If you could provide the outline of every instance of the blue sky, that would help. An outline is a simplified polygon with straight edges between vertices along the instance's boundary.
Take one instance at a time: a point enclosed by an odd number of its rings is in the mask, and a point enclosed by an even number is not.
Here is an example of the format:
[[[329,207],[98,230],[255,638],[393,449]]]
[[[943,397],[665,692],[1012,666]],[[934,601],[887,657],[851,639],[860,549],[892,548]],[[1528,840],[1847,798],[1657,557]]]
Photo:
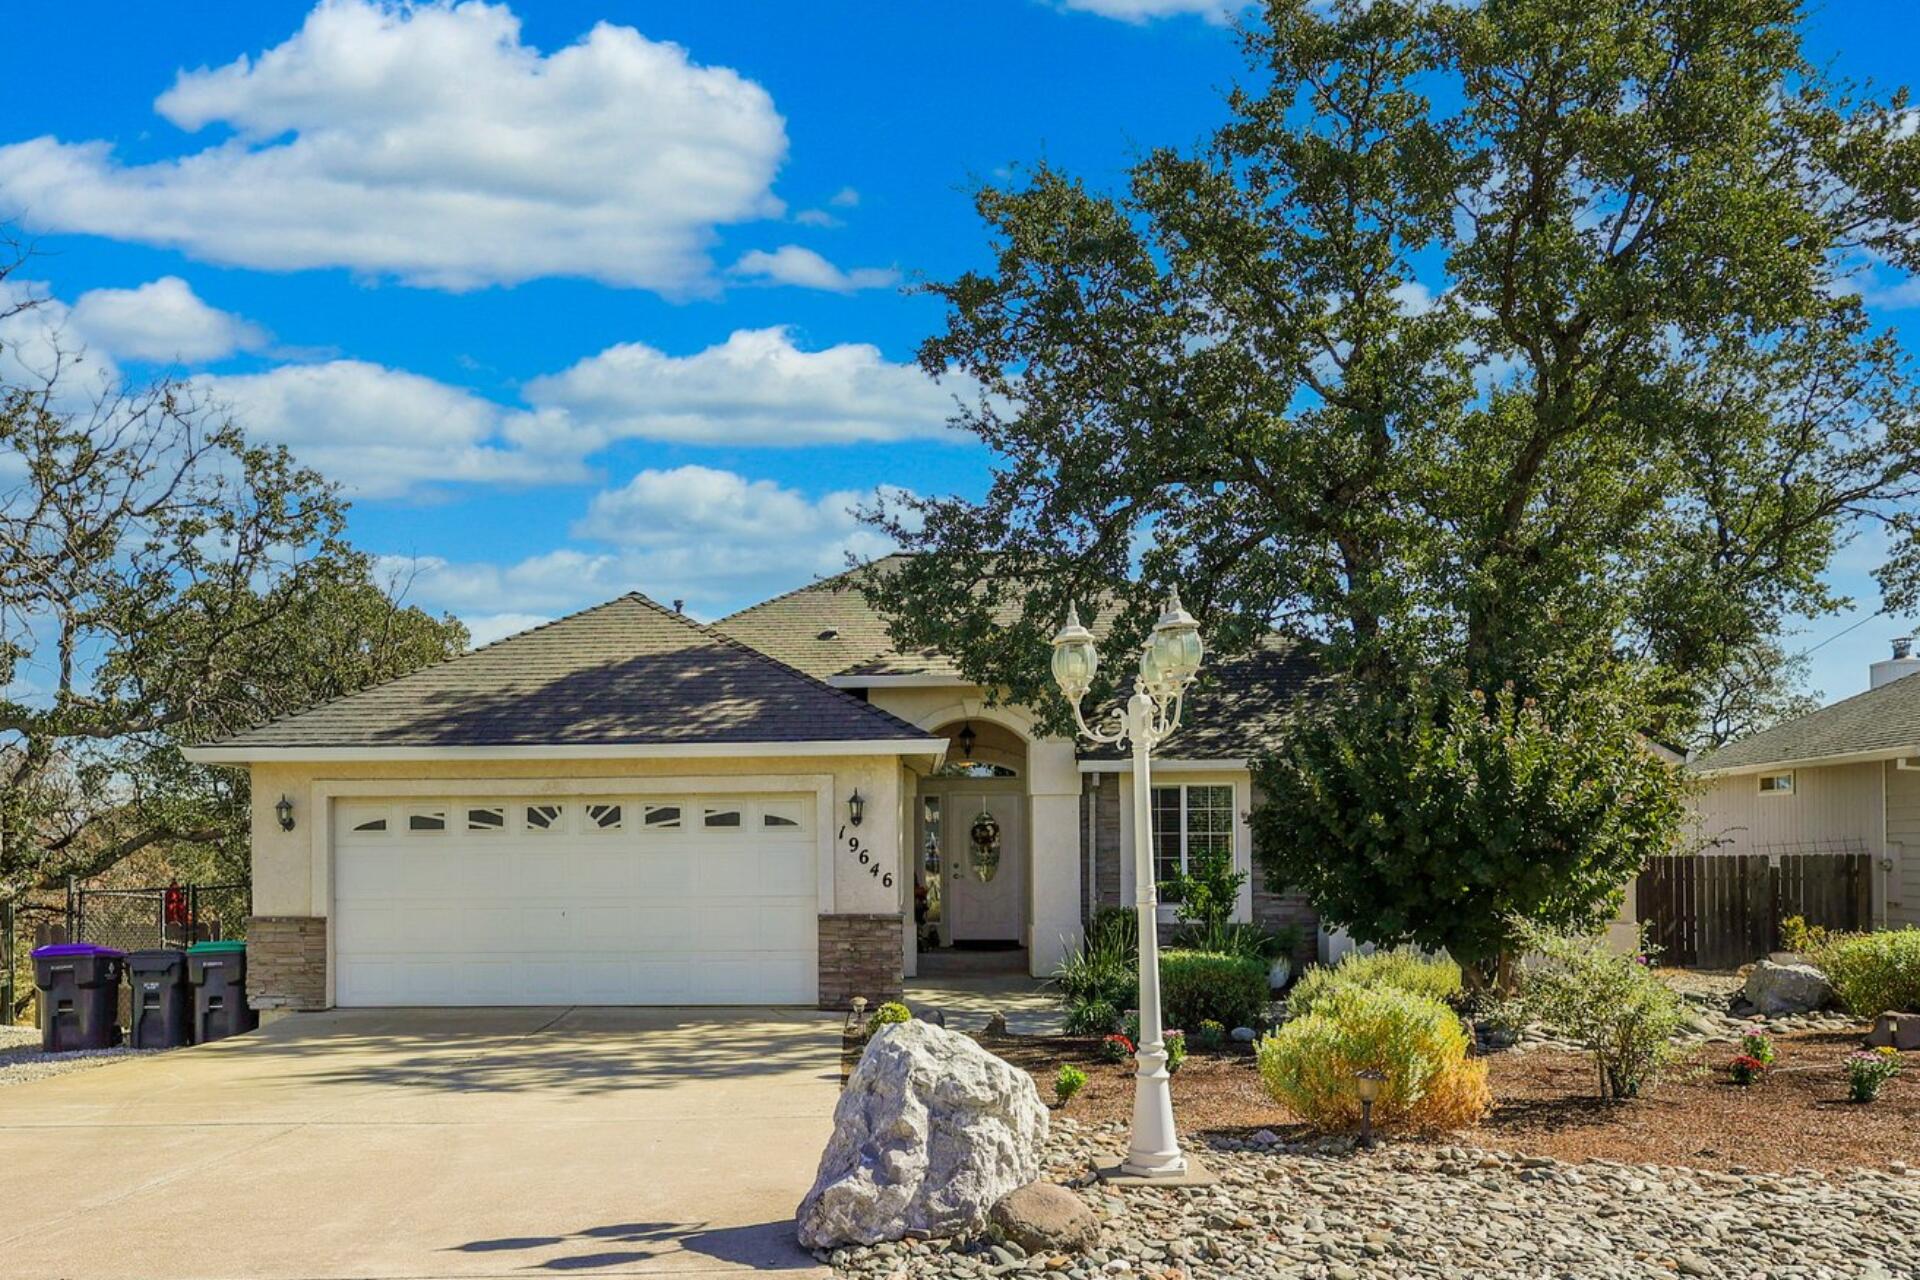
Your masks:
[[[902,288],[986,262],[969,189],[1042,157],[1106,186],[1147,146],[1194,142],[1222,117],[1220,96],[1242,67],[1215,0],[970,0],[967,4],[571,3],[416,10],[407,21],[362,0],[326,4],[68,3],[16,23],[0,103],[0,205],[36,233],[42,254],[27,271],[96,365],[138,377],[166,368],[195,377],[263,437],[283,440],[351,488],[353,538],[408,576],[412,600],[461,614],[483,639],[635,587],[711,617],[838,567],[845,549],[881,550],[844,509],[879,486],[978,493],[990,460],[940,425],[960,385],[935,386],[911,365],[916,344],[941,323],[938,303]],[[1815,15],[1812,48],[1842,74],[1898,84],[1920,44],[1904,3],[1847,0]],[[1831,698],[1857,691],[1898,624],[1878,618],[1815,651],[1813,684]],[[1876,609],[1864,544],[1836,566],[1836,581],[1866,602],[1858,615],[1812,622],[1795,643],[1813,645]],[[1897,287],[1880,304],[1888,324],[1918,316]]]

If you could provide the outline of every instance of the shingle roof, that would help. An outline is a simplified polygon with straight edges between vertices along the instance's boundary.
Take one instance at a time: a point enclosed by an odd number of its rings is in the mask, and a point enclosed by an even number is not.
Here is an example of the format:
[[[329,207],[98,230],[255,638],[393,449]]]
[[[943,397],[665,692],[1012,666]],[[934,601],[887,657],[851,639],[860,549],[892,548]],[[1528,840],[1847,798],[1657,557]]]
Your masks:
[[[715,628],[819,677],[936,676],[962,682],[964,678],[949,657],[932,650],[897,653],[881,618],[858,587],[861,572],[891,573],[905,558],[891,555],[865,568],[813,583],[720,620]],[[1209,663],[1189,696],[1181,730],[1155,750],[1165,758],[1238,760],[1258,753],[1271,744],[1300,696],[1320,675],[1317,665],[1303,646],[1276,636],[1252,653]],[[1111,748],[1097,748],[1085,754],[1092,759],[1120,758]]]
[[[640,595],[633,593],[440,663],[208,745],[218,749],[313,747],[426,747],[787,743],[921,739],[926,734],[893,716]]]
[[[1920,747],[1920,678],[1906,676],[1725,746],[1694,761],[1690,768],[1704,772],[1749,769],[1775,764],[1877,753],[1887,754]]]

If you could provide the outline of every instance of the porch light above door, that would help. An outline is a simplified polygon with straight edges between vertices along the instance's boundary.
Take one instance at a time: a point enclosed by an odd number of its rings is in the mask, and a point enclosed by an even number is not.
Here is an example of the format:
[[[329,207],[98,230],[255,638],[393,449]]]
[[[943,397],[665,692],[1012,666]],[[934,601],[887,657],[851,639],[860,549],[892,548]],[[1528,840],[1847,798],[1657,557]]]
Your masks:
[[[973,763],[973,749],[978,735],[972,730],[970,722],[966,722],[957,737],[961,749],[962,763]]]

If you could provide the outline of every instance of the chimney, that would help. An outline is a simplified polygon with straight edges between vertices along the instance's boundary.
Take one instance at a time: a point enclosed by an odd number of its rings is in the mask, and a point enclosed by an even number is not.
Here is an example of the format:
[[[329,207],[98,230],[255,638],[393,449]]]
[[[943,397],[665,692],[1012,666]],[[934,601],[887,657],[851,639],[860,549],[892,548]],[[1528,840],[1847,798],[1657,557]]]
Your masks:
[[[1904,636],[1892,640],[1892,657],[1870,664],[1870,688],[1877,689],[1895,680],[1920,672],[1920,659],[1913,656],[1914,637]]]

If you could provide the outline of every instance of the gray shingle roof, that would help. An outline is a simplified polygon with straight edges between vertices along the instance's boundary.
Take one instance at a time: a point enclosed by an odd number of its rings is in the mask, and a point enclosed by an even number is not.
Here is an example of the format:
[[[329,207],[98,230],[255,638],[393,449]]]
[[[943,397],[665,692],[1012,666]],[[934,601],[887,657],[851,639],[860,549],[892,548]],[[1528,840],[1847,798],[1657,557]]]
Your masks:
[[[1159,758],[1194,760],[1239,760],[1259,755],[1277,743],[1302,701],[1325,677],[1306,645],[1275,635],[1252,653],[1208,661],[1187,696],[1180,729],[1153,749]],[[1082,753],[1087,759],[1124,759],[1124,752],[1114,747],[1094,747]]]
[[[789,743],[921,739],[925,733],[885,712],[635,593],[437,664],[208,745],[221,750],[308,747],[410,747]]]
[[[910,659],[896,653],[882,617],[869,605],[859,585],[863,573],[890,574],[906,557],[894,555],[828,579],[817,581],[721,619],[715,629],[808,674],[823,679],[858,669],[863,674],[931,674],[960,678],[957,668],[941,654],[927,653]],[[906,660],[908,668],[878,670]]]
[[[1909,675],[1725,746],[1696,760],[1690,767],[1697,771],[1749,769],[1775,764],[1920,748],[1920,678]]]

